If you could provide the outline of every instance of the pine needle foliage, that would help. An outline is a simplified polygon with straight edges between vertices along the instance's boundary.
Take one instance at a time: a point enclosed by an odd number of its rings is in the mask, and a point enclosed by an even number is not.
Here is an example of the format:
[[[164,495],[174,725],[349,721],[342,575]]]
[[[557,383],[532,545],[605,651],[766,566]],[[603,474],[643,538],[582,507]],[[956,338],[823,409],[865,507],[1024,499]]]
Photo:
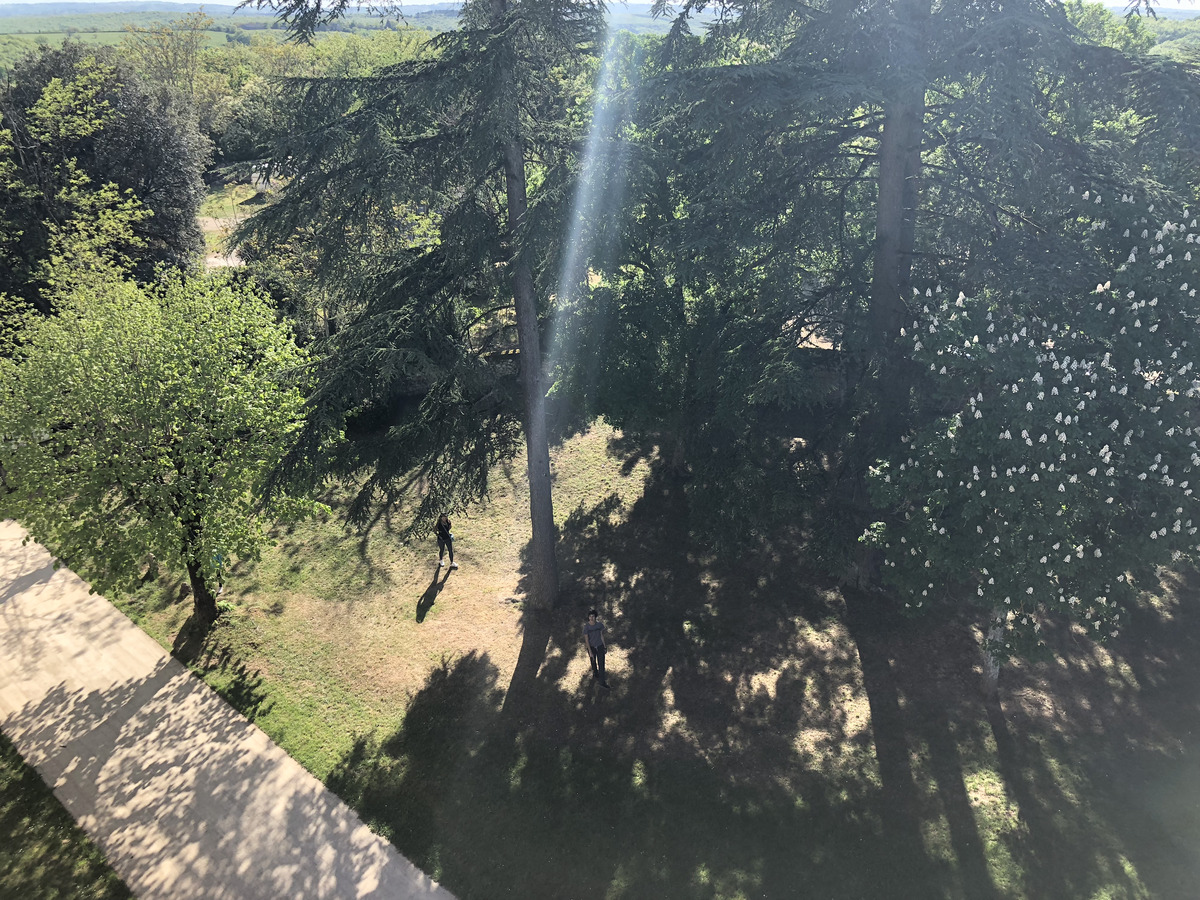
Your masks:
[[[523,266],[530,272],[540,315],[548,313],[559,254],[558,231],[571,190],[572,166],[585,117],[576,104],[585,95],[604,10],[596,3],[530,1],[508,5],[468,4],[462,11],[460,28],[433,38],[422,56],[361,78],[296,80],[295,126],[274,150],[270,173],[285,183],[276,201],[247,223],[238,239],[255,241],[260,253],[301,238],[312,254],[313,294],[321,299],[332,333],[317,349],[317,384],[305,432],[280,472],[279,482],[350,476],[361,483],[351,518],[367,523],[380,502],[390,507],[417,479],[424,493],[411,529],[417,534],[429,528],[434,511],[453,510],[487,495],[488,469],[517,452],[528,404],[517,384],[528,351],[517,338],[513,277]],[[528,207],[514,230],[503,165],[505,147],[518,147],[528,180]],[[348,438],[331,456],[318,450],[337,433]]]
[[[1023,298],[1055,285],[1075,291],[1067,274],[1094,258],[1092,237],[1078,225],[1067,189],[1074,184],[1186,205],[1194,188],[1200,134],[1191,116],[1200,82],[1190,68],[1139,53],[1137,41],[1093,42],[1058,3],[789,2],[708,4],[702,1],[680,7],[680,19],[639,91],[629,134],[626,212],[639,222],[589,263],[608,275],[576,318],[581,333],[623,348],[607,358],[650,367],[675,400],[661,422],[686,470],[697,528],[717,542],[737,546],[770,521],[817,517],[834,558],[849,556],[871,506],[862,481],[870,463],[891,451],[908,423],[942,415],[922,372],[894,336],[911,315],[911,284],[944,281],[979,294],[1001,283]],[[599,412],[653,428],[614,387],[619,378],[575,381]],[[701,41],[689,36],[688,14],[716,9],[716,22]],[[888,137],[907,116],[911,135],[891,138],[893,168],[887,169]],[[659,316],[635,308],[641,303],[666,304]],[[883,207],[886,191],[902,194],[889,211]],[[669,330],[636,327],[643,322],[672,322]]]

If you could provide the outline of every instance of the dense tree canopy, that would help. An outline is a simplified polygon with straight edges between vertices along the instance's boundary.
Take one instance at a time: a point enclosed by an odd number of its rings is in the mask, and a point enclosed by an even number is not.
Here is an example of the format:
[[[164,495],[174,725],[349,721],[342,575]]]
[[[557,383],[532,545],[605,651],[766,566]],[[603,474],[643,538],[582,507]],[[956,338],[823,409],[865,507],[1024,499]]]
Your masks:
[[[136,268],[140,277],[149,278],[158,264],[187,265],[202,245],[196,216],[203,194],[201,175],[209,150],[188,116],[167,97],[148,88],[111,53],[69,42],[60,50],[43,49],[23,59],[0,94],[0,218],[5,226],[0,242],[0,291],[40,303],[43,283],[39,270],[47,257],[53,232],[78,216],[86,217],[91,191],[109,183],[120,193],[134,195],[148,213],[135,226],[125,252],[137,247]]]
[[[1198,80],[1190,68],[1147,53],[1152,42],[1139,24],[1078,3],[942,4],[899,0],[882,4],[723,4],[704,39],[689,36],[686,17],[710,4],[687,3],[667,41],[616,37],[593,68],[579,64],[599,48],[590,19],[533,4],[466,7],[461,30],[433,41],[427,57],[365,78],[304,81],[297,120],[307,124],[275,149],[276,170],[289,180],[280,200],[253,224],[259,246],[301,249],[330,332],[308,439],[321,443],[348,425],[351,436],[335,469],[367,474],[359,513],[377,496],[389,502],[415,465],[429,477],[428,510],[486,492],[486,466],[513,451],[533,393],[519,388],[505,350],[519,343],[523,376],[530,339],[513,340],[510,305],[528,265],[557,420],[565,425],[601,416],[659,449],[665,464],[686,486],[697,531],[729,548],[784,525],[818,519],[817,542],[836,570],[863,569],[855,538],[881,512],[866,489],[868,467],[900,449],[899,437],[945,418],[945,400],[898,329],[915,318],[910,285],[945,283],[979,302],[1009,291],[1023,315],[1051,321],[1045,287],[1078,295],[1077,272],[1094,270],[1107,234],[1080,226],[1074,185],[1186,205],[1196,185]],[[508,137],[515,138],[531,203],[514,229],[511,168],[502,159]],[[284,14],[300,31],[319,10],[298,2]],[[302,443],[291,462],[315,458]]]
[[[482,497],[491,465],[516,451],[517,423],[523,426],[530,478],[532,529],[532,595],[540,606],[554,605],[557,589],[540,317],[548,305],[566,171],[576,122],[570,94],[597,35],[600,8],[593,3],[492,2],[464,6],[461,29],[435,38],[422,58],[384,69],[372,77],[303,82],[299,118],[307,124],[278,147],[272,172],[288,179],[278,201],[252,222],[248,232],[277,245],[294,239],[297,229],[311,229],[315,275],[340,332],[330,342],[305,444],[289,459],[298,470],[315,460],[310,448],[348,425],[369,433],[337,460],[339,471],[366,474],[355,510],[361,516],[376,498],[393,501],[418,467],[431,486],[417,520],[427,528],[431,512]],[[302,31],[311,30],[323,10],[300,1],[280,9]],[[518,350],[516,368],[505,350]]]
[[[1175,220],[1140,209],[1127,197],[1102,197],[1082,191],[1078,226],[1099,237],[1092,262],[1039,287],[1015,292],[1002,282],[971,297],[940,287],[928,289],[903,338],[930,374],[930,403],[942,406],[942,416],[918,426],[897,458],[874,469],[873,482],[882,508],[896,511],[889,524],[876,526],[871,537],[883,546],[883,570],[914,612],[963,597],[990,614],[989,651],[1000,657],[1036,649],[1047,613],[1080,619],[1095,638],[1106,638],[1126,620],[1137,590],[1153,584],[1154,571],[1200,549],[1196,536],[1200,511],[1194,498],[1200,434],[1196,365],[1200,363],[1195,327],[1200,321],[1195,220]]]
[[[201,159],[194,123],[201,118],[227,162],[248,167],[273,198],[239,235],[245,260],[315,350],[315,395],[272,483],[312,485],[328,476],[356,479],[355,519],[396,501],[419,474],[427,489],[414,526],[486,495],[490,468],[526,447],[530,469],[535,594],[552,604],[555,578],[548,444],[555,435],[602,416],[657,453],[664,473],[686,491],[696,532],[720,549],[814,522],[811,547],[839,574],[876,575],[857,538],[875,521],[878,541],[914,545],[931,512],[966,502],[953,486],[896,477],[914,442],[935,455],[953,444],[956,463],[991,472],[967,447],[990,383],[1020,384],[1017,368],[1061,363],[1059,346],[1090,336],[1069,355],[1096,369],[1102,323],[1068,300],[1109,281],[1136,296],[1169,268],[1143,247],[1131,261],[1109,222],[1127,219],[1132,232],[1176,236],[1166,224],[1137,226],[1136,204],[1179,210],[1195,201],[1200,143],[1197,72],[1152,50],[1148,28],[1082,3],[965,3],[685,3],[667,39],[604,35],[597,5],[483,0],[464,6],[459,28],[427,41],[399,31],[374,47],[350,38],[308,49],[250,44],[215,55],[199,46],[199,19],[131,34],[140,76],[74,45],[30,58],[4,94],[0,154],[10,292],[37,299],[53,281],[56,236],[144,208],[125,247],[97,233],[93,242],[113,265],[136,256],[143,279],[158,261],[183,262],[195,246],[186,194],[198,168],[160,177],[157,158]],[[930,325],[914,284],[964,296],[962,312],[928,304],[946,341],[982,315],[1007,332],[1055,331],[948,368],[928,367],[935,342],[899,333]],[[1135,360],[1183,358],[1188,302],[1161,289],[1155,308],[1168,317]],[[1025,542],[1080,546],[1134,542],[1117,525],[1085,542],[1066,513],[1051,522],[1022,518]],[[305,38],[345,10],[297,0],[279,7],[284,21]],[[1103,582],[1063,586],[1065,596],[1113,597],[1118,554],[1092,569]],[[998,607],[977,574],[928,580],[973,592],[993,620]],[[1037,639],[1007,617],[992,650],[1027,649]],[[177,128],[137,126],[132,104],[178,111]],[[1079,205],[1089,195],[1138,197],[1109,214]],[[1109,477],[1114,490],[1149,469],[1132,456]],[[690,34],[689,17],[716,10],[704,35]],[[890,556],[884,574],[908,590],[904,569]],[[926,553],[931,569],[967,552]],[[1016,514],[997,505],[987,516],[1012,523]],[[1114,336],[1103,351],[1126,366]],[[1004,577],[1028,577],[1015,557]]]
[[[1001,283],[1018,292],[1046,282],[1092,258],[1093,235],[1079,233],[1066,188],[1075,183],[1130,190],[1151,198],[1189,197],[1196,182],[1195,74],[1144,52],[1143,33],[1106,13],[1052,4],[896,4],[729,5],[730,16],[701,43],[677,33],[667,64],[630,50],[622,79],[625,109],[612,129],[608,170],[587,219],[596,224],[587,266],[595,276],[570,315],[586,363],[558,373],[592,411],[643,431],[685,469],[698,529],[731,546],[767,525],[817,515],[834,554],[845,557],[872,510],[861,480],[872,459],[887,454],[912,419],[936,414],[906,347],[893,339],[910,314],[910,283],[946,281],[973,295]]]

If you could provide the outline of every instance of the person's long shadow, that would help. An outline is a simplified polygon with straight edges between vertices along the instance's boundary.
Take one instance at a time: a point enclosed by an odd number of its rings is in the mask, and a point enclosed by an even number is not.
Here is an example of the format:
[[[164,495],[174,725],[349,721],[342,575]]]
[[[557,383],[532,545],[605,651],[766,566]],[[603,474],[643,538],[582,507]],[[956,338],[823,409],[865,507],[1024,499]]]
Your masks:
[[[448,568],[444,569],[436,568],[433,573],[433,577],[429,585],[417,603],[415,619],[417,623],[423,623],[429,611],[435,603],[437,596],[444,587],[452,570]],[[443,575],[439,582],[439,574]]]

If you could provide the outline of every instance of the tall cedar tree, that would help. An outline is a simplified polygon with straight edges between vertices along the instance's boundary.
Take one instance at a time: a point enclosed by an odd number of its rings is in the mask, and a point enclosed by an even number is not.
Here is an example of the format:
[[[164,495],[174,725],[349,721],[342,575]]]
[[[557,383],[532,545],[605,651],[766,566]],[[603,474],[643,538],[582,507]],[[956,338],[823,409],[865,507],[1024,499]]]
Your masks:
[[[621,157],[637,162],[625,206],[646,246],[619,234],[615,262],[598,257],[594,265],[608,277],[597,297],[637,278],[643,286],[627,293],[621,314],[641,302],[683,306],[684,339],[665,341],[660,349],[690,356],[667,366],[686,380],[678,406],[691,412],[688,434],[689,491],[704,508],[696,523],[715,538],[741,540],[772,518],[784,520],[806,508],[805,499],[781,488],[788,478],[810,483],[832,507],[819,532],[843,556],[871,512],[863,478],[871,461],[889,453],[910,420],[941,414],[907,352],[895,343],[900,325],[910,316],[912,284],[947,280],[968,291],[1003,279],[1018,296],[1065,278],[1092,251],[1065,193],[1069,184],[1136,189],[1154,200],[1195,184],[1194,74],[1170,62],[1093,44],[1080,35],[1057,3],[935,4],[899,0],[889,3],[729,4],[701,45],[687,38],[685,19],[667,41],[673,64],[640,99],[633,148]],[[653,171],[704,170],[705,179],[655,178]],[[620,334],[657,340],[662,330],[629,328]],[[593,331],[613,312],[596,299]],[[829,356],[842,389],[818,389],[830,376]],[[731,464],[747,477],[729,477]]]
[[[464,5],[460,28],[433,39],[427,57],[385,69],[370,78],[297,81],[302,96],[296,132],[276,151],[273,171],[288,178],[278,200],[249,223],[242,236],[283,244],[302,230],[310,233],[336,332],[323,349],[308,426],[281,471],[285,479],[352,473],[366,476],[351,514],[365,520],[377,501],[395,502],[416,470],[428,487],[413,530],[426,529],[437,511],[461,505],[486,493],[489,467],[517,451],[517,422],[523,426],[528,462],[531,513],[530,596],[543,609],[557,602],[557,574],[542,352],[542,318],[548,306],[554,258],[553,223],[560,219],[575,139],[572,82],[592,50],[602,23],[602,6],[592,2],[486,0]],[[346,8],[298,0],[275,6],[299,37],[340,16]],[[327,437],[345,429],[351,437],[329,458],[319,452]],[[518,360],[519,388],[512,375],[513,355]]]

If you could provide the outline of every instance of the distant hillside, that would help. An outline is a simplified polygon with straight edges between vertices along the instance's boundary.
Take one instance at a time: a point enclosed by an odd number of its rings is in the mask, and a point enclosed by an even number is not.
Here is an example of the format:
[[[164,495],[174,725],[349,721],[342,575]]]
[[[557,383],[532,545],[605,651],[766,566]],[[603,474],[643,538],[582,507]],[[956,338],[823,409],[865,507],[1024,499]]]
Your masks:
[[[1173,8],[1155,7],[1154,12],[1156,17],[1160,19],[1188,19],[1200,17],[1200,6],[1189,6],[1180,8]],[[1106,4],[1107,8],[1116,15],[1125,16],[1126,4]]]
[[[270,12],[251,9],[236,10],[236,5],[203,3],[187,0],[172,2],[165,0],[112,0],[108,2],[80,2],[76,0],[63,0],[63,2],[0,3],[0,17],[25,16],[91,15],[101,13],[156,13],[169,17],[176,17],[203,6],[205,12],[214,18],[233,16],[255,16]],[[462,4],[453,2],[402,4],[401,11],[406,15],[430,12],[457,13]],[[1165,19],[1186,19],[1200,17],[1200,5],[1177,8],[1155,8],[1156,16]],[[648,17],[648,4],[634,4],[627,5],[613,4],[609,12],[616,18],[630,17],[637,19]],[[1125,14],[1125,4],[1108,3],[1107,8],[1119,15]]]
[[[61,43],[63,33],[81,40],[100,43],[117,43],[128,25],[146,27],[156,22],[169,22],[201,9],[212,19],[213,43],[224,43],[223,33],[239,30],[285,30],[285,25],[273,18],[270,10],[238,9],[234,5],[201,3],[194,0],[167,2],[163,0],[119,0],[91,3],[78,0],[60,2],[10,3],[0,5],[0,36],[14,36],[7,42],[0,39],[0,70],[20,47],[7,45],[19,39],[21,48],[33,43]],[[456,27],[460,3],[437,3],[401,4],[399,21],[424,30],[438,32]],[[672,19],[651,17],[649,4],[614,4],[608,9],[612,27],[638,33],[667,33]],[[385,27],[385,21],[376,15],[355,10],[329,29],[340,31],[360,31]],[[713,19],[713,11],[709,9],[692,16],[698,30]]]
[[[118,0],[118,2],[49,2],[10,4],[0,4],[0,18],[19,17],[37,17],[93,15],[101,14],[156,13],[166,17],[175,18],[197,9],[203,4],[188,2],[178,3],[159,0]],[[203,7],[206,13],[215,18],[234,15],[235,6],[204,3]]]
[[[176,18],[203,7],[204,12],[215,19],[236,16],[257,16],[270,15],[270,10],[259,11],[252,8],[238,10],[235,5],[204,3],[185,0],[178,2],[167,2],[163,0],[113,0],[109,2],[82,2],[67,0],[63,2],[45,2],[0,4],[0,18],[21,17],[75,16],[84,15],[143,13],[157,14],[167,18]],[[433,12],[457,13],[460,7],[459,3],[437,3],[433,4],[403,4],[402,11],[406,14]]]

